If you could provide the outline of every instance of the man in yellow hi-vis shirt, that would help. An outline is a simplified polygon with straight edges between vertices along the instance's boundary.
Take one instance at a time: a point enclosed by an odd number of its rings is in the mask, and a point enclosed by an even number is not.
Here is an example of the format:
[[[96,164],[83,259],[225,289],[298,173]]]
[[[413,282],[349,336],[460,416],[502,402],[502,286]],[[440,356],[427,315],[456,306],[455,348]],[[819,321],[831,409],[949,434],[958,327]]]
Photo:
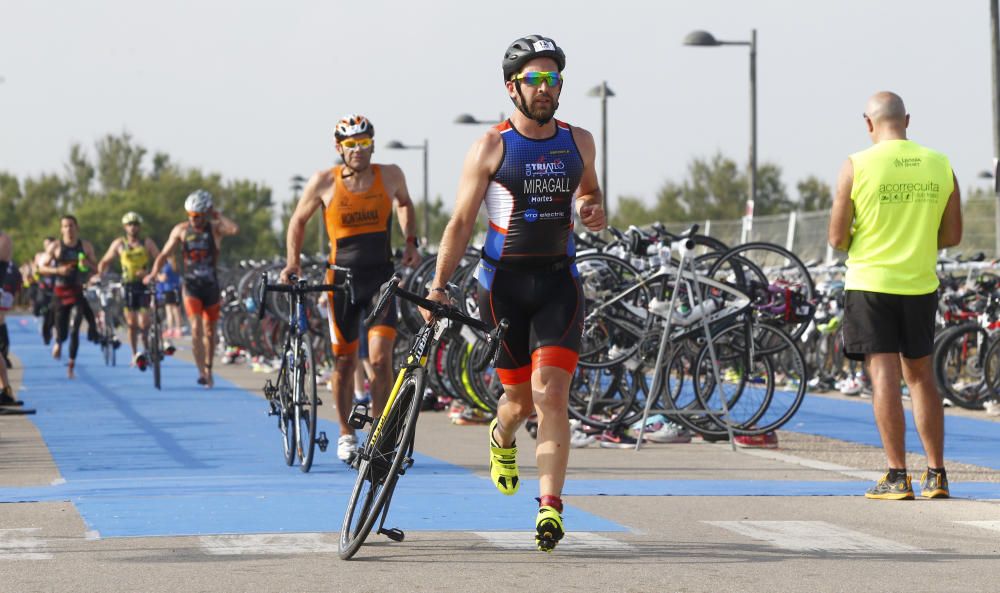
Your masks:
[[[890,470],[866,494],[867,498],[897,500],[915,498],[905,463],[905,420],[900,383],[902,377],[910,389],[916,426],[927,456],[928,468],[921,478],[921,495],[930,499],[950,496],[943,455],[944,429],[943,409],[931,367],[938,282],[935,270],[938,249],[959,244],[962,233],[959,187],[947,156],[906,139],[909,118],[901,97],[891,92],[879,92],[870,99],[863,115],[873,146],[850,156],[840,169],[831,215],[828,240],[833,247],[848,252],[843,334],[846,357],[865,361],[873,389],[873,409]]]

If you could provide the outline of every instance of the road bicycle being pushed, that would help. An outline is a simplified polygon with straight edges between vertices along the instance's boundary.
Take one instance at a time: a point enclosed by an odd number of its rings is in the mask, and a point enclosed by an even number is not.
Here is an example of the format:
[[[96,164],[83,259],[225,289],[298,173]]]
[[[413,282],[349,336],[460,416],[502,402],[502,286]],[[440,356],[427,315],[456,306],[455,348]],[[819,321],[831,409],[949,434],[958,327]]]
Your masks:
[[[340,534],[339,554],[346,561],[356,554],[378,520],[378,532],[397,542],[404,540],[404,532],[397,528],[386,529],[384,525],[397,480],[412,466],[415,431],[425,386],[428,354],[452,321],[484,333],[472,363],[477,370],[493,365],[508,324],[507,320],[502,320],[495,328],[466,315],[454,306],[431,301],[398,287],[401,276],[396,275],[382,287],[377,304],[365,322],[368,326],[381,315],[390,299],[395,295],[431,312],[434,317],[417,331],[406,359],[389,394],[382,415],[376,419],[368,415],[364,405],[356,405],[350,417],[350,425],[359,430],[370,424],[374,425],[351,465],[359,471],[349,499]]]
[[[261,275],[257,290],[257,314],[262,319],[266,308],[265,301],[268,293],[287,294],[286,330],[281,355],[281,364],[274,384],[268,378],[263,389],[269,403],[269,415],[277,416],[285,463],[292,466],[297,456],[301,472],[308,472],[312,466],[316,445],[324,452],[329,442],[325,432],[317,432],[317,408],[319,401],[317,394],[316,362],[310,325],[311,312],[306,296],[310,293],[340,291],[346,292],[351,302],[355,300],[350,269],[327,263],[326,268],[342,274],[343,282],[339,284],[310,284],[308,280],[291,275],[289,284],[268,284],[266,273]]]

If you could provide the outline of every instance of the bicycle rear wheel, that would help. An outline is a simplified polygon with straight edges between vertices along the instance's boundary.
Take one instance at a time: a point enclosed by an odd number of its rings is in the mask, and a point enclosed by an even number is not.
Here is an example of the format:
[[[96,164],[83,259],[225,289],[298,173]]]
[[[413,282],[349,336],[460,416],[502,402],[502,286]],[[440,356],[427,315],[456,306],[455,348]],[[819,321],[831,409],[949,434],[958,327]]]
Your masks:
[[[157,308],[153,306],[152,313],[152,320],[149,339],[149,357],[153,367],[153,373],[154,385],[157,390],[161,389],[161,370],[162,348],[162,340],[160,322]]]
[[[283,455],[285,463],[290,466],[294,463],[296,455],[296,425],[293,408],[294,407],[291,375],[292,371],[288,365],[289,355],[283,355],[282,362],[276,381],[276,396],[278,400],[278,428],[281,435]]]
[[[314,368],[313,351],[308,335],[304,335],[300,341],[300,347],[297,358],[296,372],[295,407],[295,417],[297,428],[297,452],[301,471],[306,473],[310,470],[313,460],[316,441],[317,382]]]
[[[377,432],[373,429],[366,444],[362,447],[357,458],[358,475],[346,509],[339,542],[339,557],[345,560],[352,558],[363,544],[379,516],[386,510],[404,461],[411,449],[424,386],[424,369],[418,368],[412,370],[404,379],[390,409],[384,415],[378,426]]]

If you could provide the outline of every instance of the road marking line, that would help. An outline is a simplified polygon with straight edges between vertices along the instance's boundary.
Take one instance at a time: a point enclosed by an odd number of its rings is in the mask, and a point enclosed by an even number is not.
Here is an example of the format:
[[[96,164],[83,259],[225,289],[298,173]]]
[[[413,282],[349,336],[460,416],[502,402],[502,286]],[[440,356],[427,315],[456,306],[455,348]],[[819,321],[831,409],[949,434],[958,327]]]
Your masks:
[[[15,528],[13,529],[0,529],[0,560],[44,560],[53,558],[52,554],[37,550],[45,548],[46,540],[35,535],[40,532],[42,528]]]
[[[1000,521],[995,521],[988,520],[984,521],[954,521],[955,523],[969,525],[980,528],[990,530],[996,531],[1000,531]]]
[[[216,555],[267,555],[317,553],[337,553],[338,545],[334,542],[328,541],[328,535],[320,533],[291,533],[289,534],[255,534],[233,535],[203,536],[199,538],[202,548],[207,554]]]
[[[857,469],[837,464],[804,458],[784,453],[759,449],[740,449],[741,453],[761,458],[795,464],[809,468],[839,473],[843,475],[866,480],[878,480],[883,476],[884,472]],[[725,444],[726,449],[730,447]]]
[[[560,552],[565,551],[629,551],[633,549],[632,545],[596,533],[588,532],[569,532],[559,543],[557,548]],[[535,551],[536,547],[534,536],[534,532],[524,531],[508,532],[494,531],[489,532],[472,532],[476,535],[486,540],[493,545],[502,549]]]
[[[765,541],[783,549],[806,552],[865,552],[888,553],[927,553],[908,545],[854,531],[821,521],[703,521],[703,522],[755,539]]]

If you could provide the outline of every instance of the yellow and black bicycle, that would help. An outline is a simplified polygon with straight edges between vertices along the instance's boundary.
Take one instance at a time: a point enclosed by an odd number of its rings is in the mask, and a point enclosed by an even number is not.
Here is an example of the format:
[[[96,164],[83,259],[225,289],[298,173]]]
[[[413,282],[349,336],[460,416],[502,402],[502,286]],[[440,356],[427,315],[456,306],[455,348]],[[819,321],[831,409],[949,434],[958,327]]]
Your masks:
[[[348,560],[357,553],[378,519],[378,532],[397,542],[405,539],[402,529],[384,527],[393,492],[399,477],[413,465],[413,446],[416,426],[424,392],[428,354],[452,321],[483,333],[486,346],[478,350],[480,354],[471,364],[480,369],[493,365],[508,324],[505,319],[495,328],[465,314],[455,307],[431,301],[398,287],[401,277],[396,275],[381,288],[379,300],[366,321],[367,326],[380,316],[390,298],[397,296],[431,312],[434,319],[425,324],[417,333],[388,398],[381,417],[376,420],[367,414],[364,405],[355,406],[350,418],[350,425],[360,430],[370,423],[374,426],[352,464],[359,472],[348,503],[340,534],[339,553],[341,559]]]

